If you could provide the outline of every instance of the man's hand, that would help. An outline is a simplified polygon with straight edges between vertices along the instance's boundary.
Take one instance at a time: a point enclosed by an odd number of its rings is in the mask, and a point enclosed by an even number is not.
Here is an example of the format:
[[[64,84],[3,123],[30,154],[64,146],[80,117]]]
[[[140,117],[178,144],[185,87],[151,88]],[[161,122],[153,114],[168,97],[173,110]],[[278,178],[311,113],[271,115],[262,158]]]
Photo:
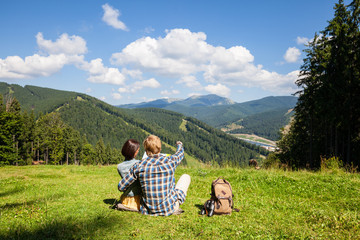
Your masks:
[[[180,141],[178,141],[177,140],[176,145],[182,145],[184,144]]]

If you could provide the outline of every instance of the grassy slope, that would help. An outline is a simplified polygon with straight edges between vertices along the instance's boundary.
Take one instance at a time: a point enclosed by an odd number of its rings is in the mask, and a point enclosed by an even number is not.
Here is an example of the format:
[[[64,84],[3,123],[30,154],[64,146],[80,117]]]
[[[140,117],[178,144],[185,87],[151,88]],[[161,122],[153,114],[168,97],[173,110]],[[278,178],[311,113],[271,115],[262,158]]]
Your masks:
[[[128,239],[132,237],[142,239],[192,239],[197,237],[201,239],[272,239],[276,238],[293,239],[360,239],[360,217],[358,213],[360,206],[359,196],[360,192],[360,176],[356,174],[323,173],[243,170],[230,168],[222,169],[196,168],[178,168],[176,178],[185,173],[189,173],[192,178],[187,200],[182,207],[186,212],[180,216],[154,217],[128,212],[120,212],[109,208],[120,195],[116,188],[119,177],[114,166],[103,167],[93,166],[28,166],[24,167],[0,167],[0,239],[85,239]],[[235,206],[241,211],[230,216],[219,216],[209,217],[199,216],[200,207],[209,196],[211,181],[222,175],[231,182],[235,196]]]

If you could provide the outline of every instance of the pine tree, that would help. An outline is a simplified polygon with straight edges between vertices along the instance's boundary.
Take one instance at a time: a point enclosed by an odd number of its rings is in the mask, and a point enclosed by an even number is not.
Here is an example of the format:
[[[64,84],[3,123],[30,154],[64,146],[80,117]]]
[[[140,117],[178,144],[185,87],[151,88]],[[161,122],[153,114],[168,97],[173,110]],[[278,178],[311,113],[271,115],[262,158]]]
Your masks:
[[[23,123],[23,130],[21,134],[20,141],[21,142],[20,147],[20,158],[24,160],[24,164],[31,164],[31,162],[35,160],[35,132],[36,124],[35,117],[33,111],[29,114],[25,111],[22,115]]]
[[[17,165],[21,160],[19,157],[19,143],[23,126],[21,115],[21,110],[19,102],[14,98],[12,96],[8,96],[4,106],[3,102],[0,106],[0,165],[5,164]],[[2,103],[2,96],[0,99]]]
[[[80,153],[81,145],[81,140],[80,133],[72,128],[68,126],[66,126],[63,132],[63,137],[65,158],[64,161],[67,164],[72,163],[76,164],[76,156]]]
[[[106,152],[105,145],[103,139],[104,138],[100,138],[98,142],[96,143],[95,150],[95,163],[98,164],[105,164],[106,162]]]
[[[37,121],[36,134],[36,139],[39,143],[39,149],[43,156],[44,161],[48,163],[57,164],[63,159],[64,153],[64,143],[63,139],[64,135],[63,133],[66,126],[61,119],[59,114],[55,112],[41,116]]]

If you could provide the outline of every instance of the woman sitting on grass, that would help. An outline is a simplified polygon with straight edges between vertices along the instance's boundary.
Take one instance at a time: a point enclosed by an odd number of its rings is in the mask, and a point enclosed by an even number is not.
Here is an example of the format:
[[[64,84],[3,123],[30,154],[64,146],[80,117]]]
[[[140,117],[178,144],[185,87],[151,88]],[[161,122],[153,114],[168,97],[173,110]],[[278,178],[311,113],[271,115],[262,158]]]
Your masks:
[[[125,143],[122,148],[122,154],[125,158],[125,161],[117,165],[117,169],[121,177],[123,178],[129,173],[129,169],[136,163],[141,161],[135,159],[138,153],[140,148],[140,144],[137,140],[133,139],[128,139]],[[139,211],[140,207],[141,187],[138,179],[123,193],[120,199],[121,203],[116,206],[120,210]]]

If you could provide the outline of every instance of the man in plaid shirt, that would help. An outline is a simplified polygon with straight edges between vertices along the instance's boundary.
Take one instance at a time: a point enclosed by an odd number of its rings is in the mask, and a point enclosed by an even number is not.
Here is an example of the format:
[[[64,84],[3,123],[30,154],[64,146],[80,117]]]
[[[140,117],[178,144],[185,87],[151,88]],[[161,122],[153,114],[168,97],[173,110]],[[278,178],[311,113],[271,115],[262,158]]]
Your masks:
[[[135,180],[139,179],[142,190],[142,196],[140,210],[142,214],[160,216],[158,215],[168,216],[172,214],[178,214],[183,211],[178,206],[184,202],[186,197],[188,187],[190,183],[190,176],[186,174],[182,175],[175,187],[175,179],[174,175],[176,167],[179,165],[184,156],[184,150],[182,142],[177,142],[177,150],[175,154],[170,156],[166,156],[160,153],[161,149],[161,141],[157,136],[151,135],[144,142],[145,151],[148,157],[143,159],[140,163],[137,163],[130,169],[128,174],[119,182],[118,187],[119,191],[125,191]]]

